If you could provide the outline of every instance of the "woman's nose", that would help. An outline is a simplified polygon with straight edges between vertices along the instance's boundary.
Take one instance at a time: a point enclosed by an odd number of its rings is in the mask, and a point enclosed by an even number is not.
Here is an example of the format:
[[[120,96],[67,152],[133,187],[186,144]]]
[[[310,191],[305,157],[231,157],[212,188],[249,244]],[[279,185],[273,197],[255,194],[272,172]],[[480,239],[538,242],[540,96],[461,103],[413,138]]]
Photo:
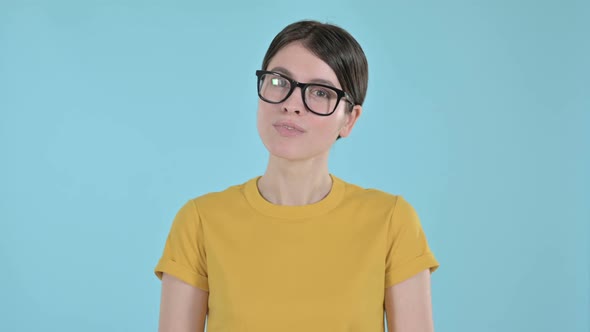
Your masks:
[[[282,107],[283,111],[288,112],[293,112],[299,115],[306,109],[300,87],[296,87],[290,96],[283,102]]]

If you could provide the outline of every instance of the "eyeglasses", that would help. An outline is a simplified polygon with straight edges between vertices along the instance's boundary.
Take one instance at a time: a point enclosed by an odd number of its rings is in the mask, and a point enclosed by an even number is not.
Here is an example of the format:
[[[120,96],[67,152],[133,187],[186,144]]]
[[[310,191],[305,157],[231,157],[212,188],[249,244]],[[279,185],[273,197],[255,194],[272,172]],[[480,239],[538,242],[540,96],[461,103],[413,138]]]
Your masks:
[[[344,91],[328,85],[313,83],[300,83],[280,73],[268,71],[257,70],[256,75],[258,78],[258,95],[264,101],[273,104],[278,104],[283,102],[288,99],[298,86],[301,90],[303,103],[309,111],[317,115],[324,116],[329,116],[336,110],[342,98],[351,105],[355,105],[351,101],[349,95]]]

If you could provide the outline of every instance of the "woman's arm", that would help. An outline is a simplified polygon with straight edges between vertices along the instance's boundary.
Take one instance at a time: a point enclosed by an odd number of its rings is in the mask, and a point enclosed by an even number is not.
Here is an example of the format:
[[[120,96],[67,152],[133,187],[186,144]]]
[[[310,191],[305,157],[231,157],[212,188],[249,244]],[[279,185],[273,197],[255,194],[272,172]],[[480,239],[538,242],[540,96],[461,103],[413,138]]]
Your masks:
[[[208,292],[192,286],[175,277],[164,273],[162,279],[162,289],[160,309],[159,332],[203,332],[206,317],[208,309]]]
[[[430,271],[427,269],[409,279],[385,289],[385,307],[387,318],[388,332],[434,332],[432,313]]]

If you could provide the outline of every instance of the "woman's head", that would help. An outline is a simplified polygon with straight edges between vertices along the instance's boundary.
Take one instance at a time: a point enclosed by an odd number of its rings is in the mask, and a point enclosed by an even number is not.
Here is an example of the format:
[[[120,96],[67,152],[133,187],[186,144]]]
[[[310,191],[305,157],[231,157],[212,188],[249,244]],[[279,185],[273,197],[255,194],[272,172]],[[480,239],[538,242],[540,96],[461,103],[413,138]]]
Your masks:
[[[262,69],[267,71],[270,62],[279,50],[294,42],[298,42],[328,65],[335,73],[341,86],[352,97],[354,105],[362,105],[366,95],[368,80],[368,64],[364,53],[358,42],[345,30],[335,25],[322,23],[315,21],[299,21],[289,25],[276,35],[269,47],[263,60]]]
[[[360,46],[350,34],[337,26],[311,21],[300,21],[292,24],[283,29],[273,40],[264,58],[262,70],[257,73],[259,77],[259,93],[258,128],[263,142],[272,155],[291,160],[304,160],[327,155],[331,146],[337,138],[348,136],[361,112],[366,93],[368,78],[368,67],[365,55]]]

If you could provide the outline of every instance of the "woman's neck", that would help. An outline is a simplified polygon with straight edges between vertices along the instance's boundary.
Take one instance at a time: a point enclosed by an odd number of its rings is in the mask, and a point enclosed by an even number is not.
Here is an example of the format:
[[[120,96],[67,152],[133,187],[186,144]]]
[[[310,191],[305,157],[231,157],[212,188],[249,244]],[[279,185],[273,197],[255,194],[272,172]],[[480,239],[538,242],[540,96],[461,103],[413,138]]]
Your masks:
[[[271,156],[266,172],[258,181],[257,185],[260,193],[266,200],[274,204],[281,205],[298,206],[312,204],[321,200],[328,195],[332,187],[332,179],[328,171],[327,160],[292,161],[276,158]]]

